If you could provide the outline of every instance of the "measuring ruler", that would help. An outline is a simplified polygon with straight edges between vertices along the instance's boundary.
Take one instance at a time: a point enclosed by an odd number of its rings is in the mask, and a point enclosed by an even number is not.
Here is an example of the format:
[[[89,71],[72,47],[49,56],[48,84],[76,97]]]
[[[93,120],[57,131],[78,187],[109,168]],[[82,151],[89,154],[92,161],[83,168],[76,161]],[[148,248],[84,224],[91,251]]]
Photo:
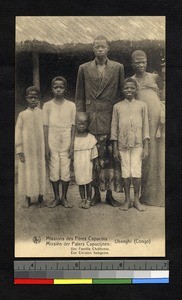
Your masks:
[[[169,283],[169,260],[43,260],[30,260],[24,261],[18,260],[14,262],[14,283],[17,284],[121,284],[154,283]]]

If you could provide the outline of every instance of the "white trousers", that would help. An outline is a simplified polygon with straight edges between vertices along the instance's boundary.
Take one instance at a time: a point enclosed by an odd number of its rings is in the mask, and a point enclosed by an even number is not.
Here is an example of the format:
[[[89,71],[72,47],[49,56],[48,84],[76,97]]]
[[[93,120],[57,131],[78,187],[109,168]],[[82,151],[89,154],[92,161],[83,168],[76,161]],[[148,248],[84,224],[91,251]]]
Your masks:
[[[51,151],[51,155],[49,164],[50,180],[53,181],[57,181],[60,179],[64,181],[69,181],[70,179],[70,165],[69,150],[71,138],[71,133],[70,129],[65,128],[53,127],[49,127],[49,146]]]
[[[121,157],[121,161],[122,177],[125,178],[133,177],[136,178],[141,178],[142,160],[142,147],[138,147],[134,148],[131,148],[127,150],[120,150],[119,152]]]

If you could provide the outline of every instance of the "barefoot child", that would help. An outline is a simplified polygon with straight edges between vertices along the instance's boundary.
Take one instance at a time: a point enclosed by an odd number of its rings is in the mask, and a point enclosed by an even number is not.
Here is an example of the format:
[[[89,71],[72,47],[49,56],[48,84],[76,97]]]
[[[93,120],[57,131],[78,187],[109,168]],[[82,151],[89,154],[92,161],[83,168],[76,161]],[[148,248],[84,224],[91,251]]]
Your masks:
[[[127,78],[124,82],[123,88],[124,100],[114,105],[113,112],[111,130],[111,140],[113,140],[114,154],[115,159],[121,159],[121,163],[122,173],[125,195],[125,204],[119,209],[124,210],[128,210],[132,206],[141,211],[145,210],[144,206],[140,204],[139,199],[139,194],[141,183],[141,175],[142,159],[146,159],[148,155],[149,126],[148,121],[148,116],[146,104],[140,101],[135,99],[137,90],[137,82],[132,78]],[[130,191],[131,177],[134,189],[134,201],[132,202],[130,198]]]
[[[51,181],[54,193],[54,199],[49,206],[51,209],[60,204],[67,208],[71,207],[67,199],[67,192],[69,184],[70,178],[70,159],[73,153],[73,147],[75,132],[75,122],[76,108],[74,103],[65,99],[64,97],[67,87],[67,83],[65,77],[55,77],[52,81],[52,91],[54,95],[53,99],[44,104],[43,109],[43,119],[44,125],[45,143],[46,159],[49,165],[50,181]],[[62,183],[62,196],[60,199],[59,190],[59,186],[60,178]]]
[[[45,195],[46,176],[45,165],[45,151],[44,138],[43,127],[42,110],[38,108],[40,93],[39,89],[35,86],[27,87],[26,94],[26,100],[28,104],[28,108],[24,111],[19,114],[15,130],[15,141],[16,153],[19,158],[19,168],[18,173],[19,193],[25,195],[25,207],[29,207],[32,197],[38,197],[38,207],[41,207],[43,204],[43,195]]]
[[[96,145],[97,141],[93,135],[89,133],[87,128],[88,126],[88,118],[85,112],[78,112],[76,116],[76,133],[74,145],[74,167],[76,183],[79,185],[79,190],[82,201],[79,207],[82,208],[89,209],[91,205],[92,186],[91,181],[92,183],[93,166],[98,169],[98,153]],[[85,191],[86,188],[86,193]]]

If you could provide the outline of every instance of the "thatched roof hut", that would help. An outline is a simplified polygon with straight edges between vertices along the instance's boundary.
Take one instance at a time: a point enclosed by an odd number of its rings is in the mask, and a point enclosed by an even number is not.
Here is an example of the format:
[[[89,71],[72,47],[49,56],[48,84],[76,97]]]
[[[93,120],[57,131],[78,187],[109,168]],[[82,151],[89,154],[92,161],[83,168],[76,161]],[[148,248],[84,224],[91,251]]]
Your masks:
[[[119,40],[142,40],[146,39],[153,40],[165,40],[165,17],[145,16],[140,16],[120,17],[122,16],[110,17],[103,16],[97,17],[71,17],[16,17],[16,43],[23,42],[27,40],[31,41],[35,39],[39,41],[44,41],[54,45],[63,45],[67,43],[80,43],[87,44],[92,43],[94,38],[99,35],[105,35],[110,41]]]
[[[165,17],[73,17],[69,17],[16,17],[16,51],[17,57],[16,64],[17,68],[16,77],[19,85],[24,83],[23,90],[28,85],[34,84],[41,88],[43,92],[50,88],[50,83],[52,76],[65,75],[70,80],[72,87],[72,94],[74,94],[74,89],[77,71],[79,64],[83,63],[93,58],[92,49],[92,45],[93,39],[99,35],[105,35],[111,43],[110,58],[124,63],[126,67],[126,74],[130,72],[129,67],[131,51],[135,50],[140,45],[144,50],[153,46],[155,57],[155,44],[159,48],[164,49],[165,31]],[[17,94],[18,98],[22,92]]]

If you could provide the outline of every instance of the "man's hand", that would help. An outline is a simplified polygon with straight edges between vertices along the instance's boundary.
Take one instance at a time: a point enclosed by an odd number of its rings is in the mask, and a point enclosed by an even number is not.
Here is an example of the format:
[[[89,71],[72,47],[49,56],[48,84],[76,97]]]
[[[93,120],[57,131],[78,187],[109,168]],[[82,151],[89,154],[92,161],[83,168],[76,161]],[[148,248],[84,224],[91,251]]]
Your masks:
[[[25,157],[24,153],[18,153],[19,158],[22,163],[25,163]]]

